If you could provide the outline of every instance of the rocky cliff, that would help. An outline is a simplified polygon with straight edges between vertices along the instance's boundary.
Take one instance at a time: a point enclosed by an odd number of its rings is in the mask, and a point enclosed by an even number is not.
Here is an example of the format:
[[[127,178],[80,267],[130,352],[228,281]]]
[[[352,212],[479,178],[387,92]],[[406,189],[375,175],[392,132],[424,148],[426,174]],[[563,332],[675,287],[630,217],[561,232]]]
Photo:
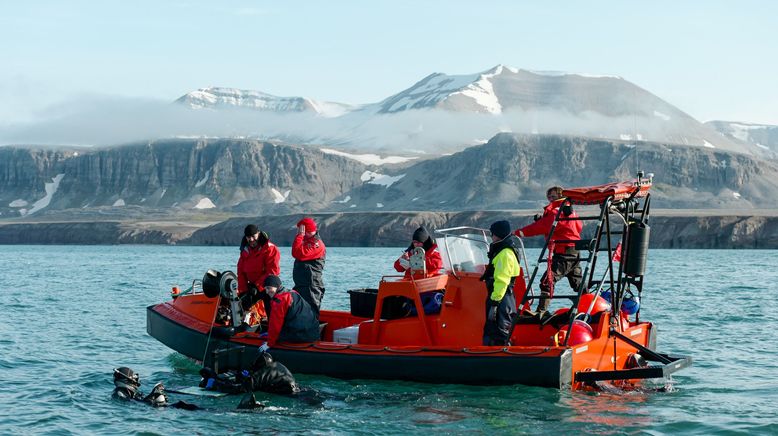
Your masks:
[[[3,217],[25,216],[41,211],[92,208],[105,206],[122,207],[131,205],[152,208],[170,208],[170,216],[179,213],[180,209],[259,210],[281,213],[301,209],[319,210],[325,207],[340,194],[362,183],[361,177],[367,166],[354,160],[313,149],[267,142],[243,140],[165,140],[105,149],[59,150],[32,148],[0,147],[0,212]]]
[[[758,208],[778,207],[778,165],[775,161],[707,148],[602,140],[554,135],[520,135],[505,133],[493,137],[487,144],[471,147],[452,155],[424,161],[397,172],[398,179],[386,187],[364,184],[343,195],[350,200],[340,208],[350,205],[357,210],[375,210],[378,204],[389,210],[463,210],[504,208],[509,209],[535,208],[544,204],[546,188],[553,185],[572,186],[587,186],[633,178],[638,168],[655,174],[653,193],[655,206],[689,208]]]
[[[654,175],[654,206],[665,208],[722,208],[745,209],[778,207],[778,162],[709,148],[641,142],[615,141],[555,135],[521,135],[505,133],[496,135],[486,144],[470,147],[458,153],[388,166],[367,165],[346,155],[326,153],[316,147],[247,140],[168,140],[101,149],[49,149],[0,147],[0,218],[35,218],[67,211],[71,215],[112,213],[118,220],[126,209],[128,218],[140,208],[149,214],[177,217],[199,211],[203,214],[228,213],[273,215],[300,212],[409,211],[446,211],[512,209],[532,209],[543,206],[545,189],[551,185],[584,186],[633,178],[638,168]]]

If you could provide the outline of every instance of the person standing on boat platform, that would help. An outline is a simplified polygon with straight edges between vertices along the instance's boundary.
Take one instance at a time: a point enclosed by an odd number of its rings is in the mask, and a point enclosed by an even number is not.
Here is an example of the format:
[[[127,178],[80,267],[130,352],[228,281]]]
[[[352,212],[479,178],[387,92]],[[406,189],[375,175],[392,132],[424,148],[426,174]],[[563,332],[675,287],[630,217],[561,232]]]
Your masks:
[[[259,230],[255,224],[245,226],[244,237],[241,242],[241,253],[237,264],[238,290],[244,310],[251,310],[260,318],[266,317],[270,304],[270,298],[263,292],[263,282],[269,275],[280,275],[280,253],[276,245],[270,241],[268,234]]]
[[[272,275],[266,278],[263,284],[266,292],[271,299],[271,308],[267,334],[267,341],[259,348],[259,352],[265,352],[279,341],[292,342],[312,342],[319,339],[319,324],[317,316],[307,302],[298,292],[284,288],[278,276]]]
[[[414,249],[418,247],[423,247],[425,256],[426,276],[429,277],[439,275],[443,265],[442,259],[440,254],[437,250],[437,245],[433,240],[424,226],[420,226],[413,233],[411,244],[395,262],[394,267],[397,272],[404,272],[406,280],[411,278],[410,260],[410,256]]]
[[[540,283],[540,291],[541,297],[551,297],[554,285],[563,277],[567,277],[570,285],[573,290],[577,291],[583,279],[579,255],[574,242],[566,242],[554,243],[549,240],[548,247],[549,251],[553,251],[553,255],[547,272],[543,276]],[[570,205],[562,206],[565,200],[562,196],[563,189],[557,185],[548,189],[546,193],[549,204],[545,206],[541,216],[536,215],[534,222],[515,231],[515,235],[521,238],[542,235],[547,238],[561,206],[563,207],[561,218],[578,218],[577,214]],[[580,233],[582,229],[582,222],[578,220],[560,220],[555,229],[553,239],[575,241],[580,240]],[[547,310],[550,303],[550,298],[541,298],[538,304],[538,312]]]
[[[487,290],[486,307],[486,318],[483,335],[483,345],[492,346],[509,345],[512,318],[516,312],[516,300],[513,293],[514,282],[521,272],[519,261],[519,242],[517,237],[511,233],[511,227],[508,221],[503,220],[493,223],[490,227],[493,241],[490,245],[488,255],[489,263],[481,279],[485,281]]]
[[[298,233],[292,244],[292,255],[294,259],[293,272],[294,288],[308,303],[318,319],[321,304],[325,290],[323,279],[323,271],[325,264],[326,248],[318,233],[316,224],[312,218],[307,217],[297,222]]]

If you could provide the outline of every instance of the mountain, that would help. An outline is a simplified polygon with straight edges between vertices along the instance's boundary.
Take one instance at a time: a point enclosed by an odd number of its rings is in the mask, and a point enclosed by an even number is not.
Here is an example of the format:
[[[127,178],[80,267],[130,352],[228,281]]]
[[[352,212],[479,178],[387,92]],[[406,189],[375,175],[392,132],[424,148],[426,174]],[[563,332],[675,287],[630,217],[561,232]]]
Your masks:
[[[697,146],[764,156],[765,150],[753,144],[731,140],[648,91],[620,77],[570,73],[530,71],[500,65],[480,73],[461,75],[431,74],[404,90],[377,103],[348,106],[340,103],[321,104],[304,97],[281,98],[255,91],[244,91],[222,88],[205,88],[182,97],[177,101],[195,109],[250,108],[274,113],[327,114],[327,120],[307,121],[305,130],[294,123],[284,127],[275,122],[273,128],[265,129],[266,136],[290,142],[328,144],[351,150],[377,150],[389,153],[404,150],[410,153],[450,153],[483,142],[500,131],[533,134],[557,134],[632,141],[646,141]]]
[[[256,213],[260,208],[267,213],[279,213],[304,209],[318,210],[326,207],[343,192],[363,183],[361,178],[368,166],[356,160],[314,149],[262,141],[242,140],[211,140],[177,139],[135,144],[118,147],[77,151],[33,148],[0,147],[0,217],[32,216],[64,209],[79,211],[92,210],[104,215],[102,208],[125,210],[131,215],[137,207],[163,210],[160,214],[171,216],[194,210],[204,213],[208,210]]]
[[[614,141],[558,135],[523,135],[504,133],[497,135],[486,144],[471,147],[453,155],[422,161],[406,168],[382,175],[343,194],[340,210],[451,210],[532,209],[544,205],[545,191],[551,185],[586,186],[633,178],[638,168],[655,175],[653,197],[655,207],[692,208],[753,208],[778,207],[778,199],[774,194],[778,189],[778,163],[741,154],[699,147],[645,143],[636,146],[630,141]]]
[[[778,126],[728,121],[723,121],[715,120],[704,123],[730,139],[752,144],[766,150],[778,153]]]
[[[778,207],[778,163],[742,154],[699,147],[644,142],[636,146],[632,141],[617,141],[558,135],[526,135],[501,133],[486,143],[447,156],[378,165],[366,164],[364,157],[333,152],[327,149],[265,141],[224,139],[206,140],[184,139],[157,141],[100,149],[53,149],[0,147],[0,217],[8,218],[97,220],[158,217],[163,218],[247,214],[274,215],[292,213],[363,211],[446,211],[512,209],[536,209],[544,204],[544,190],[551,185],[583,186],[633,178],[638,168],[656,175],[652,193],[655,207],[752,209]]]
[[[176,100],[176,103],[184,105],[192,109],[232,109],[239,108],[284,113],[296,113],[307,112],[323,116],[338,116],[353,109],[351,105],[333,102],[318,101],[302,97],[280,97],[258,91],[244,90],[231,88],[207,87],[190,92]]]

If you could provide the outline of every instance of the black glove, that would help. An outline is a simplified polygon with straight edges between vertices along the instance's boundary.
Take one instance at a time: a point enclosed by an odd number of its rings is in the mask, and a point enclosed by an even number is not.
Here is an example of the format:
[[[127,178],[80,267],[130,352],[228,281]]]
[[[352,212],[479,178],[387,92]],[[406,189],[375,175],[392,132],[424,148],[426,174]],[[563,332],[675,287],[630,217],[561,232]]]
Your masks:
[[[487,319],[492,322],[496,322],[497,316],[497,311],[499,303],[500,302],[494,302],[496,301],[490,299],[489,301],[490,305],[488,312]]]
[[[533,218],[534,221],[539,221],[542,217],[542,215],[540,214],[535,214]]]
[[[562,215],[564,216],[568,216],[572,214],[573,212],[572,206],[569,204],[567,204],[562,207]]]

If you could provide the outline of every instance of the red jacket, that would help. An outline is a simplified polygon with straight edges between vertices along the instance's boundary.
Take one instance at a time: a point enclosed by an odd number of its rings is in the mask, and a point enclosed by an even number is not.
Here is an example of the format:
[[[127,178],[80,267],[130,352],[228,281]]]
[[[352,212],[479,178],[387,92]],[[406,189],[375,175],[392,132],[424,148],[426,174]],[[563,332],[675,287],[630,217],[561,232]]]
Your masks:
[[[518,237],[520,232],[526,237],[541,235],[547,238],[558,212],[565,199],[560,199],[550,203],[544,207],[543,214],[539,220],[517,230],[514,232]],[[562,239],[569,240],[580,240],[580,233],[582,229],[582,223],[580,220],[570,221],[562,221],[560,220],[555,228],[553,239],[556,240]],[[555,243],[553,249],[555,253],[564,253],[568,247],[574,246],[574,243]],[[574,211],[567,217],[572,218],[578,217],[577,213]]]
[[[437,245],[433,244],[425,253],[425,260],[427,275],[425,276],[429,277],[439,275],[439,270],[444,267],[441,256],[437,249]],[[409,259],[409,252],[405,251],[402,256],[395,261],[394,266],[395,270],[399,272],[405,272],[405,279],[411,279],[411,272],[410,268],[406,269],[399,263],[401,258]]]
[[[315,260],[325,256],[326,248],[322,240],[316,235],[309,237],[299,234],[295,238],[292,245],[292,255],[296,260],[303,261]]]
[[[278,341],[297,342],[312,342],[318,339],[319,331],[319,324],[318,320],[305,300],[295,290],[288,290],[281,287],[271,301],[271,313],[268,322],[267,343],[269,347],[273,347]]]
[[[239,294],[244,293],[248,288],[248,282],[255,284],[258,289],[262,291],[264,280],[270,275],[280,275],[280,253],[276,245],[269,241],[264,245],[253,250],[247,246],[241,253],[237,265],[238,287]]]

